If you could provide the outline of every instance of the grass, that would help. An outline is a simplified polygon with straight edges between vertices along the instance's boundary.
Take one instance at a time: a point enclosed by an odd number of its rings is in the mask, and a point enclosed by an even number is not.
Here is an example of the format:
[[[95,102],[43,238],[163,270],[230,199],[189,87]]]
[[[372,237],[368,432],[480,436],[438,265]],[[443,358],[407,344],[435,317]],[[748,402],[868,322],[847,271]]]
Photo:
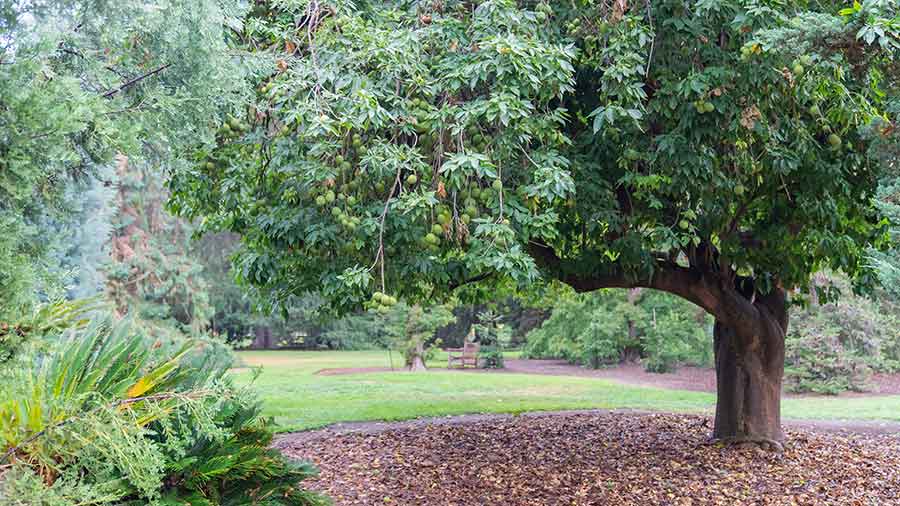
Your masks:
[[[254,384],[263,398],[265,415],[274,416],[283,431],[312,429],[343,421],[399,420],[425,417],[472,413],[518,413],[531,411],[600,408],[625,408],[680,412],[712,412],[716,396],[708,393],[630,386],[604,379],[579,377],[514,374],[486,374],[439,370],[446,367],[446,356],[440,354],[428,364],[432,370],[427,373],[397,372],[326,376],[313,373],[326,368],[389,367],[388,354],[376,351],[346,352],[251,351],[238,353],[245,365],[263,367]],[[783,416],[788,419],[865,419],[900,420],[900,396],[883,397],[820,397],[783,399]],[[239,383],[249,381],[252,376],[250,369],[238,369],[233,373]],[[399,358],[394,354],[394,363],[398,366]]]

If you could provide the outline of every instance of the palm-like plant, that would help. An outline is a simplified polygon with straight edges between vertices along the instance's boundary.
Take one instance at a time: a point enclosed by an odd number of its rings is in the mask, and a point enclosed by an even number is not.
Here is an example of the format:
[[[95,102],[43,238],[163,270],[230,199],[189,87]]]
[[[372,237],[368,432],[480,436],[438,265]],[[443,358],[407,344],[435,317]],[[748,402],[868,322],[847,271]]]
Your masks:
[[[30,365],[11,373],[10,388],[0,391],[0,440],[11,452],[25,455],[41,453],[40,436],[57,426],[64,424],[93,409],[108,407],[133,410],[135,422],[142,425],[150,422],[166,409],[144,409],[178,400],[179,383],[187,371],[178,367],[179,362],[193,347],[189,342],[170,352],[163,353],[127,322],[114,322],[108,317],[93,319],[83,330],[68,330],[50,352],[33,357]]]

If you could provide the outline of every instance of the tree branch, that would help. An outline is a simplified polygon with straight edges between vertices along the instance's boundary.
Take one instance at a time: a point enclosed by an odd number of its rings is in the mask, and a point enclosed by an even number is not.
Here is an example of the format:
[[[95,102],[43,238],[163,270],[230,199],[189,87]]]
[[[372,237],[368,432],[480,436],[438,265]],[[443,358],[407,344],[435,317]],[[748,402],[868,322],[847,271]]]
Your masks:
[[[171,63],[167,63],[153,70],[129,80],[117,87],[103,94],[102,97],[109,98],[117,94],[126,88],[135,84],[149,77],[159,73],[171,66]]]

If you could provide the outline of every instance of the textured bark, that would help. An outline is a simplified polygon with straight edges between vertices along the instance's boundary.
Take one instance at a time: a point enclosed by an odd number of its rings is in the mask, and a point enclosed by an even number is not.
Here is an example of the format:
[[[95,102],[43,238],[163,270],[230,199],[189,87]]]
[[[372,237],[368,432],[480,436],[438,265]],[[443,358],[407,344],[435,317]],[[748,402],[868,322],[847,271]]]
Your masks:
[[[740,322],[732,326],[717,319],[714,329],[714,344],[717,380],[717,403],[713,438],[736,443],[746,441],[768,444],[780,449],[785,437],[781,428],[780,405],[784,360],[784,337],[787,323],[783,301],[770,306],[763,302],[757,304],[760,322]],[[748,340],[748,329],[752,334]]]

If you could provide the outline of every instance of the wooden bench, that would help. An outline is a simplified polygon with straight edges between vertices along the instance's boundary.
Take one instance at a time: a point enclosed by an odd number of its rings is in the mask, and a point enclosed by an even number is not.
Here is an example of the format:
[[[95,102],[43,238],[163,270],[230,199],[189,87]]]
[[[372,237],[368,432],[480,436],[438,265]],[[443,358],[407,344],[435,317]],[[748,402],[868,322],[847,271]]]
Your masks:
[[[461,368],[465,368],[467,364],[474,367],[478,367],[478,359],[477,357],[480,345],[466,340],[463,348],[455,348],[445,349],[448,353],[448,368],[452,368],[457,363]]]

